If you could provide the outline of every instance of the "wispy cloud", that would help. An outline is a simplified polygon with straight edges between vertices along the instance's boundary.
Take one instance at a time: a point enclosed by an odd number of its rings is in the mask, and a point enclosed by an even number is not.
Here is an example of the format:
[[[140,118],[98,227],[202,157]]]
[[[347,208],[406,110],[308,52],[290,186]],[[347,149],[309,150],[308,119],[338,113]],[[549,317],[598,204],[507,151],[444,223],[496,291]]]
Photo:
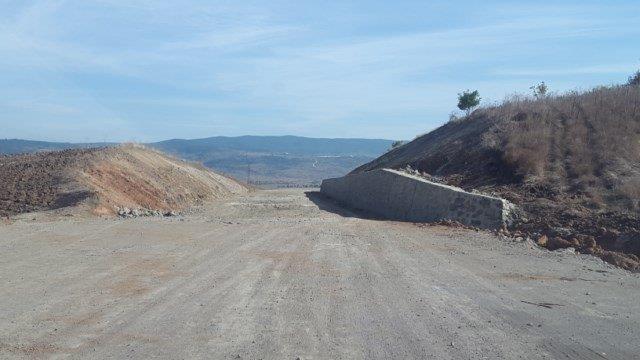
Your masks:
[[[249,26],[247,27],[218,30],[199,35],[193,38],[167,43],[161,47],[161,51],[177,51],[184,50],[205,49],[225,51],[267,43],[284,37],[294,32],[300,31],[300,29],[292,26]]]
[[[503,76],[522,76],[526,77],[557,76],[587,75],[606,74],[629,74],[636,70],[640,65],[640,61],[635,63],[610,64],[586,66],[568,66],[560,68],[538,68],[510,69],[498,69],[493,71],[492,74]]]
[[[88,117],[92,109],[104,119],[122,119],[142,128],[161,117],[165,123],[157,136],[175,131],[196,128],[199,122],[203,128],[245,133],[292,130],[308,135],[380,137],[393,130],[395,138],[405,138],[441,122],[455,106],[455,94],[462,88],[478,88],[486,99],[501,98],[503,94],[528,89],[529,78],[545,78],[556,91],[621,77],[636,68],[637,49],[631,46],[640,33],[638,26],[640,6],[631,2],[618,6],[548,5],[524,6],[488,1],[470,13],[444,22],[435,14],[425,10],[418,20],[404,19],[404,8],[355,0],[350,3],[352,12],[318,3],[304,3],[309,12],[301,13],[301,7],[276,3],[187,0],[179,3],[144,0],[55,1],[37,0],[26,6],[0,8],[6,15],[0,23],[0,75],[15,77],[14,88],[0,88],[0,93],[24,94],[12,104],[0,104],[6,112],[25,116],[30,94],[38,94],[41,104],[52,104],[49,111],[60,116],[65,109],[80,108],[78,112],[65,114],[70,118]],[[39,117],[48,110],[34,105],[28,116]],[[404,21],[395,26],[385,23],[389,13]],[[384,129],[390,120],[398,126]],[[198,131],[179,136],[201,135]]]
[[[217,85],[227,90],[243,91],[253,100],[285,108],[289,107],[295,116],[314,119],[344,119],[373,114],[391,116],[419,110],[424,112],[454,108],[454,94],[462,87],[478,82],[478,80],[466,80],[464,84],[452,83],[449,73],[455,69],[474,68],[479,63],[491,63],[502,57],[510,57],[521,48],[546,41],[550,38],[588,38],[594,34],[609,33],[617,29],[602,27],[601,23],[580,19],[548,17],[544,18],[525,18],[501,23],[465,28],[411,33],[399,35],[368,37],[330,44],[278,49],[272,56],[250,59],[242,72],[229,72],[219,75]]]

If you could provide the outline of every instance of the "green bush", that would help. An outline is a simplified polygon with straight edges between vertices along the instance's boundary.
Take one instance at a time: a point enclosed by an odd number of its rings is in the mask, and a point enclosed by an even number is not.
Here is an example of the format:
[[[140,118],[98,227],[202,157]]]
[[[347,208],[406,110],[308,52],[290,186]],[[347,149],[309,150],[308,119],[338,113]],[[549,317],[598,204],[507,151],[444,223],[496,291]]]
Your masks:
[[[479,93],[476,89],[472,92],[469,90],[467,90],[458,94],[458,105],[457,105],[459,109],[465,111],[467,116],[469,116],[470,112],[477,106],[479,105],[481,98],[479,97]]]
[[[633,86],[640,86],[640,71],[639,69],[636,73],[629,77],[628,81],[628,85]]]

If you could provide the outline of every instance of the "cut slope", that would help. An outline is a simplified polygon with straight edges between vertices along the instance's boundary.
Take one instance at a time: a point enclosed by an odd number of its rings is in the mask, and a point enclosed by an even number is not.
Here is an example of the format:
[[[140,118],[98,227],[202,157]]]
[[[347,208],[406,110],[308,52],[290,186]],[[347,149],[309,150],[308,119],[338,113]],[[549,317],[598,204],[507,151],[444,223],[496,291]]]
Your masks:
[[[599,88],[583,93],[575,93],[538,99],[515,97],[500,105],[477,110],[471,116],[445,125],[356,169],[355,173],[381,168],[411,168],[450,184],[469,189],[473,188],[500,196],[520,205],[524,215],[515,228],[538,237],[544,235],[551,239],[552,247],[573,245],[580,250],[605,256],[614,256],[603,250],[621,251],[631,255],[628,260],[636,263],[626,266],[640,268],[640,226],[638,201],[640,197],[640,87],[616,86]]]
[[[0,215],[6,215],[41,210],[55,209],[80,204],[85,204],[98,214],[113,213],[117,207],[143,208],[157,210],[179,210],[209,200],[245,192],[247,188],[234,180],[217,174],[198,166],[170,158],[156,151],[137,146],[131,145],[111,148],[70,150],[37,154],[0,157]]]

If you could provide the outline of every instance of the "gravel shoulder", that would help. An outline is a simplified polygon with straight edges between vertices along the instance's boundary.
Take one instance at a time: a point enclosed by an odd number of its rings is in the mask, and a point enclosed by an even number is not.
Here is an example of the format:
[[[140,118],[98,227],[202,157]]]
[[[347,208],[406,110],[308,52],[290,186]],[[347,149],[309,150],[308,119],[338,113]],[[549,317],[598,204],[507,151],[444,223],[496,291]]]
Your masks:
[[[488,232],[365,219],[303,190],[258,191],[217,202],[192,213],[176,218],[105,219],[45,214],[25,215],[0,225],[0,358],[140,358],[347,359],[422,358],[445,359],[517,358],[528,359],[631,359],[640,352],[640,276],[612,266],[596,258],[564,251],[549,252],[529,243],[501,239]]]

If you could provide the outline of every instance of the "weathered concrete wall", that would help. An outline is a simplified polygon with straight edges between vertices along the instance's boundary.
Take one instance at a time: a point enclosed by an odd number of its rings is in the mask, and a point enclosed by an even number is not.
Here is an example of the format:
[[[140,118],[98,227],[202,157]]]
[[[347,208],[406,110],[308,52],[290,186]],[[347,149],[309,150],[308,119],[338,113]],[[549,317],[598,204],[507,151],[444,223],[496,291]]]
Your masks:
[[[418,222],[429,222],[441,220],[454,220],[467,225],[485,228],[498,228],[509,221],[513,205],[505,200],[485,195],[470,193],[458,188],[431,182],[419,177],[389,169],[382,169],[361,173],[348,175],[343,177],[323,180],[320,191],[327,196],[350,207],[367,211],[371,213],[388,219]]]

